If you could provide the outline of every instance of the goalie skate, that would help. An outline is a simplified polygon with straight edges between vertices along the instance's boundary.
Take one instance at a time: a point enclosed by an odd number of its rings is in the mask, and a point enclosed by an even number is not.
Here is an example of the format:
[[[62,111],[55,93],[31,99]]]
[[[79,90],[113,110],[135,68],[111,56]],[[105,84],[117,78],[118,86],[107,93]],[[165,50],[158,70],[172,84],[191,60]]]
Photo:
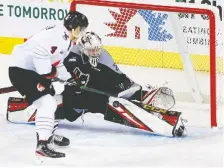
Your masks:
[[[184,124],[184,120],[181,115],[180,115],[177,122],[176,126],[174,127],[173,134],[174,136],[179,137],[183,136],[187,134],[186,129]]]

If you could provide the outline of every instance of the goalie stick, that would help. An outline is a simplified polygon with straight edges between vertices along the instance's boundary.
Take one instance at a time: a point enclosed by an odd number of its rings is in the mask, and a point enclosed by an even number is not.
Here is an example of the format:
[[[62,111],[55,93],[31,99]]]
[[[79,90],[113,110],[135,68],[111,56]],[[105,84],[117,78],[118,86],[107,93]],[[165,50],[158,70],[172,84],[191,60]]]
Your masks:
[[[131,102],[137,105],[147,111],[159,113],[166,114],[171,112],[173,112],[169,110],[171,109],[166,109],[158,107],[151,105],[143,104],[140,102],[135,100]],[[79,87],[83,90],[95,93],[104,95],[109,96],[118,97],[118,95],[113,94],[106,92],[96,89],[87,87],[85,86],[83,86]],[[53,79],[56,81],[61,82],[65,84],[75,85],[79,85],[79,83],[74,84],[67,81],[61,80],[63,79],[55,78]]]
[[[79,85],[82,85],[76,82],[76,84],[68,82],[69,81],[65,81],[61,79],[56,77],[57,78],[54,78],[55,83],[57,81],[65,84],[72,85],[76,86],[80,86],[80,90],[81,89],[87,91],[100,94],[108,96],[112,96],[117,97],[118,95],[117,94],[113,94],[96,89],[92,88],[90,88],[85,86],[81,86]]]

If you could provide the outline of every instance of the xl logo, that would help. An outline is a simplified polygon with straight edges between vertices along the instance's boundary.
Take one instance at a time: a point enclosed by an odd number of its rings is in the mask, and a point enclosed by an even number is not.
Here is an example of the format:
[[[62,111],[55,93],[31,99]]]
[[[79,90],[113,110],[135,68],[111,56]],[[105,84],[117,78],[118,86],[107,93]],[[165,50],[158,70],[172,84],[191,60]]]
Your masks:
[[[177,1],[180,2],[189,3],[196,4],[197,6],[198,2],[200,4],[205,4],[210,5],[216,7],[217,7],[217,8],[219,12],[220,19],[222,22],[223,18],[223,9],[221,5],[219,5],[223,0],[218,1],[219,3],[218,2],[217,4],[217,0],[185,0],[181,1]],[[194,14],[184,14],[186,15],[184,16],[185,18],[189,18],[189,16],[187,15],[191,15],[191,18],[194,19]],[[209,18],[206,17],[208,16],[203,15],[205,16],[202,15],[202,17],[204,20]],[[181,17],[182,19],[183,17],[183,16]]]
[[[108,26],[115,31],[115,32],[105,35],[111,37],[115,37],[126,38],[128,33],[135,33],[135,39],[140,39],[140,34],[142,27],[138,25],[135,25],[135,32],[127,32],[128,28],[128,24],[130,20],[138,15],[140,15],[143,20],[147,23],[148,27],[148,40],[155,41],[167,41],[172,39],[173,37],[166,29],[165,27],[168,16],[167,14],[156,12],[154,12],[150,10],[137,10],[133,9],[119,8],[120,12],[120,14],[110,10],[109,11],[113,17],[116,21],[115,23],[104,23]]]

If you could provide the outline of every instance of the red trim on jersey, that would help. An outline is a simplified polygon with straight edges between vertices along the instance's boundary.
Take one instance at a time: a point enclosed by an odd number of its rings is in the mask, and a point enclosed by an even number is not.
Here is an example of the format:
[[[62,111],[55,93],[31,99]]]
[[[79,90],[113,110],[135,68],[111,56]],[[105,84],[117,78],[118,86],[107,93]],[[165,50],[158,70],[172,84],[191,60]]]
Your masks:
[[[47,79],[52,79],[56,77],[57,73],[56,67],[52,66],[52,72],[48,74],[44,75],[43,76]]]
[[[60,61],[61,60],[54,62],[52,65],[52,66],[57,67],[59,65]]]
[[[35,120],[36,114],[37,110],[36,110],[29,119],[28,122],[36,121]]]
[[[62,107],[63,106],[62,102],[61,104],[58,104],[57,107]]]

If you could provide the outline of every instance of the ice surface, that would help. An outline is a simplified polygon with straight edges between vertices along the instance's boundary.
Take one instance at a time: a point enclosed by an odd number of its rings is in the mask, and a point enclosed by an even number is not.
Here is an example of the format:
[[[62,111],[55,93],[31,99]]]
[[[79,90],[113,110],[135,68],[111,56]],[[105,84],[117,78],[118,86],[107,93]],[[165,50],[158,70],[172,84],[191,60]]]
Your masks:
[[[80,120],[73,123],[65,122],[61,123],[59,132],[72,140],[70,147],[57,149],[67,154],[66,159],[61,163],[55,162],[52,160],[44,162],[43,165],[53,166],[57,166],[61,165],[66,166],[108,166],[132,166],[136,167],[143,166],[147,167],[152,166],[159,167],[163,166],[168,167],[175,166],[179,167],[186,166],[206,167],[210,166],[215,167],[223,167],[223,134],[222,130],[217,130],[215,131],[208,128],[189,127],[187,128],[189,135],[183,138],[173,138],[151,135],[151,134],[104,121],[101,115],[85,115],[85,121],[83,126]],[[1,135],[0,144],[0,148],[3,153],[0,158],[0,166],[36,166],[35,160],[34,151],[36,143],[35,130],[34,125],[19,125],[6,122],[2,115],[0,118],[0,131]]]
[[[209,128],[209,119],[210,115],[206,107],[183,103],[177,103],[176,109],[183,111],[185,117],[188,121],[187,128],[188,136],[181,138],[177,138],[158,136],[139,130],[130,128],[117,124],[108,122],[103,120],[103,116],[99,114],[86,114],[84,120],[84,125],[80,119],[73,123],[63,121],[59,126],[58,132],[68,137],[71,141],[70,147],[64,148],[58,148],[59,151],[67,153],[64,161],[60,161],[50,160],[43,163],[45,167],[56,167],[60,166],[67,167],[87,167],[91,166],[98,167],[146,167],[224,167],[224,146],[223,129],[213,129]],[[34,125],[13,124],[6,121],[5,118],[7,99],[10,96],[19,96],[18,93],[0,95],[0,100],[1,104],[0,111],[0,167],[35,167],[40,165],[36,164],[36,159],[34,153],[36,142],[35,129]],[[9,59],[5,56],[1,57],[0,87],[6,86],[10,86],[7,76],[7,65],[4,60]]]

